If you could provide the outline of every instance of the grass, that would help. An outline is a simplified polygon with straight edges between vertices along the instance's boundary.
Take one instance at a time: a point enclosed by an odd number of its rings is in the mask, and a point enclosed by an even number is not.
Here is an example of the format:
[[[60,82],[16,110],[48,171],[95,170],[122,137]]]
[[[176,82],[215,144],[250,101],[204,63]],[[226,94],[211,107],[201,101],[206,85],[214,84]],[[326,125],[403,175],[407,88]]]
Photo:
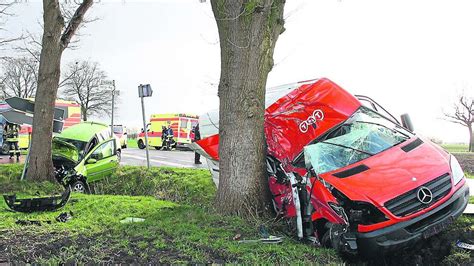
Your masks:
[[[119,263],[154,264],[162,263],[171,264],[237,263],[254,264],[340,264],[344,261],[332,250],[314,247],[295,240],[294,235],[287,235],[281,224],[273,221],[251,220],[244,220],[238,217],[219,215],[212,207],[212,199],[216,193],[208,171],[171,168],[153,168],[150,172],[141,167],[121,167],[115,174],[92,185],[97,195],[73,194],[68,204],[59,211],[26,214],[7,211],[5,201],[0,201],[0,260],[7,257],[9,262],[47,264],[95,264],[102,263],[115,264]],[[473,218],[462,217],[445,232],[432,238],[419,253],[423,257],[423,261],[431,256],[433,263],[432,253],[441,253],[431,250],[440,243],[443,256],[439,255],[445,263],[469,263],[470,258],[465,252],[445,243],[453,243],[458,239],[464,239],[472,233]],[[32,195],[39,191],[44,194],[59,190],[56,185],[48,182],[39,183],[15,180],[21,173],[21,165],[0,165],[0,192],[18,192],[22,196]],[[239,234],[244,239],[259,239],[258,228],[260,224],[266,224],[271,234],[285,237],[283,243],[278,245],[266,245],[259,243],[240,243],[232,238]],[[72,213],[73,218],[65,223],[58,222],[54,219],[62,212]],[[126,217],[144,218],[145,222],[135,223],[119,223]],[[17,220],[36,220],[41,222],[41,226],[16,224]],[[410,259],[395,253],[388,261],[403,263]],[[474,197],[470,197],[470,202],[474,204]]]
[[[465,177],[470,179],[474,179],[474,174],[468,173],[470,172],[465,172]]]
[[[441,144],[441,148],[442,147],[446,150],[451,153],[464,152],[468,152],[468,145],[466,144]]]
[[[243,239],[259,239],[257,226],[265,221],[247,221],[237,217],[218,215],[209,203],[216,192],[208,171],[170,168],[154,168],[149,172],[140,167],[122,167],[112,176],[94,184],[93,187],[100,195],[73,194],[68,204],[59,211],[26,214],[7,211],[5,201],[0,201],[0,250],[4,250],[0,257],[7,256],[9,260],[15,262],[47,264],[76,263],[217,263],[227,262],[261,264],[277,263],[281,264],[338,263],[342,262],[333,250],[317,248],[298,242],[291,236],[286,236],[282,245],[263,245],[259,243],[241,243],[232,239],[239,233]],[[0,187],[4,190],[4,185],[9,184],[9,192],[14,190],[24,197],[37,191],[48,193],[57,189],[55,185],[14,180],[21,172],[21,165],[1,165],[0,170]],[[73,218],[65,223],[56,222],[54,218],[63,212],[73,213]],[[122,224],[121,220],[128,217],[144,218],[145,222]],[[41,226],[16,224],[16,220],[36,220],[41,222]],[[270,226],[270,231],[278,236],[284,234]]]

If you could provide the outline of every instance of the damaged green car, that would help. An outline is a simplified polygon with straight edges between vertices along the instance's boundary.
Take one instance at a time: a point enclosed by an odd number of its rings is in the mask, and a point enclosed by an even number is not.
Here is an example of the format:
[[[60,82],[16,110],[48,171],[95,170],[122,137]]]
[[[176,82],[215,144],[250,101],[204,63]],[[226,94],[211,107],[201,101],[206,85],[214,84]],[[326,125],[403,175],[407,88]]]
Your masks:
[[[110,134],[110,129],[107,125],[95,122],[83,122],[65,129],[61,134],[54,136],[52,150],[56,178],[59,182],[77,192],[89,193],[89,183],[99,180],[113,173],[118,166],[121,158],[121,150],[116,138]]]

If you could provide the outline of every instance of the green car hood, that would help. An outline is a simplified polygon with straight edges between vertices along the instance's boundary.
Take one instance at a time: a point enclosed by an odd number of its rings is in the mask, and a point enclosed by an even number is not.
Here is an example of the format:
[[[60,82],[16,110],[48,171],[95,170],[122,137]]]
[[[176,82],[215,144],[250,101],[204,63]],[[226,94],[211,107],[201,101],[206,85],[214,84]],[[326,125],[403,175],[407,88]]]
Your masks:
[[[56,138],[53,138],[52,145],[52,153],[53,157],[58,156],[56,157],[61,157],[71,161],[77,164],[79,160],[79,152],[77,148],[73,145],[69,143],[63,141]]]

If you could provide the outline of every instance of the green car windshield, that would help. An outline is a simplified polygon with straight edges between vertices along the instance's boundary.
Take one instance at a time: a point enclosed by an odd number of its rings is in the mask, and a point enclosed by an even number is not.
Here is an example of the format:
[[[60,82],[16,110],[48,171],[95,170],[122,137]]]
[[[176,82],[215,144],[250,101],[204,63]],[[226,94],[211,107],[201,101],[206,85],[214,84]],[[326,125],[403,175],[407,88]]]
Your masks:
[[[75,152],[69,152],[70,156],[68,157],[72,156],[76,157],[77,156],[77,160],[75,157],[74,160],[78,162],[82,160],[83,159],[85,155],[85,151],[87,143],[87,142],[77,140],[58,137],[53,138],[55,139],[58,144],[62,142],[64,142],[71,145],[67,145],[75,148]],[[64,150],[64,145],[54,145],[54,141],[53,144],[53,154],[55,150],[59,153],[60,149]],[[71,155],[74,153],[77,153],[77,155]],[[64,152],[61,152],[63,155],[64,156]]]
[[[306,165],[311,164],[316,173],[320,174],[332,171],[352,164],[379,153],[403,142],[411,137],[412,133],[375,112],[365,107],[362,107],[345,122],[333,130],[317,143],[304,147],[304,156]]]

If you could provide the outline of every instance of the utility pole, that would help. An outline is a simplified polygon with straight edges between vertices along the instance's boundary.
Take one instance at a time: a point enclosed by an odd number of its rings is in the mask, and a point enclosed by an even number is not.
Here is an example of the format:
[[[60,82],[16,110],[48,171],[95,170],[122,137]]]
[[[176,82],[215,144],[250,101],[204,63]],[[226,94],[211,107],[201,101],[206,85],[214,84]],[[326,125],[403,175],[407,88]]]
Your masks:
[[[114,104],[115,88],[116,90],[115,84],[115,80],[112,80],[112,87],[113,85],[112,94],[112,101],[111,120],[111,139],[114,135]]]
[[[144,85],[140,84],[138,87],[138,92],[141,99],[142,114],[143,122],[143,129],[145,137],[145,146],[147,162],[147,168],[150,169],[149,149],[148,140],[148,132],[146,124],[146,120],[144,102],[144,97],[151,97],[153,92],[149,83]]]

